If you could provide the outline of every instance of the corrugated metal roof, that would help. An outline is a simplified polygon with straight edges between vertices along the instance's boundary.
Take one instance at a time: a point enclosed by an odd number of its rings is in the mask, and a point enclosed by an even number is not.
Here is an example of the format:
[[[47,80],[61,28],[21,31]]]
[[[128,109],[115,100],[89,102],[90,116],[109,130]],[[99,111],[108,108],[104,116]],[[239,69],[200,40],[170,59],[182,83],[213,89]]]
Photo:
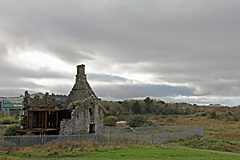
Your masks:
[[[3,108],[21,108],[22,106],[23,97],[13,97],[9,98],[3,98],[2,101],[2,105],[1,103],[2,107]]]

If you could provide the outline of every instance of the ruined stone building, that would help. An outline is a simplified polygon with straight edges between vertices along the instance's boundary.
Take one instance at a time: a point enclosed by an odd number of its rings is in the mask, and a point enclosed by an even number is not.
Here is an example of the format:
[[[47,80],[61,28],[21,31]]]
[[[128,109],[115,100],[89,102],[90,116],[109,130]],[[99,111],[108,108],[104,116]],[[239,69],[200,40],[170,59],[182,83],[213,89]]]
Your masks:
[[[77,72],[75,85],[73,87],[68,97],[65,102],[71,112],[71,119],[64,119],[61,123],[61,127],[60,134],[67,134],[88,133],[95,133],[93,132],[99,133],[103,132],[104,125],[103,120],[104,120],[104,116],[103,109],[99,106],[98,101],[98,97],[97,97],[87,81],[85,71],[85,67],[84,65],[81,65],[77,66]]]
[[[103,122],[104,116],[103,109],[99,106],[97,97],[87,81],[85,70],[85,65],[78,65],[77,68],[76,82],[66,100],[64,104],[57,102],[54,93],[50,97],[47,92],[41,99],[38,95],[34,96],[32,99],[26,90],[23,100],[23,107],[22,109],[24,113],[22,123],[22,129],[17,131],[19,133],[31,132],[34,134],[59,134],[63,135],[70,134],[93,133],[99,133],[103,132],[104,125]]]

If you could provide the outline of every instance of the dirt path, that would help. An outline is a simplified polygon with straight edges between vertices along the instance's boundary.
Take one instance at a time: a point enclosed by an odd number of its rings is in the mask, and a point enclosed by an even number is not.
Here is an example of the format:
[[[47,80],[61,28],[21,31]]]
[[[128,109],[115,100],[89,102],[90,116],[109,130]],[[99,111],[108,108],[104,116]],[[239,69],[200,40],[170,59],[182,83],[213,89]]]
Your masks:
[[[211,150],[197,149],[191,148],[180,146],[179,147],[179,148],[188,149],[189,150],[193,150],[207,152],[211,152],[224,154],[235,155],[240,155],[240,154],[236,153],[228,152],[217,151]]]
[[[172,144],[170,145],[161,145],[165,148],[172,148],[183,149],[192,150],[206,152],[210,152],[224,154],[235,155],[239,155],[240,157],[240,154],[238,153],[227,152],[219,151],[210,150],[198,149],[186,147],[180,146],[177,144]]]

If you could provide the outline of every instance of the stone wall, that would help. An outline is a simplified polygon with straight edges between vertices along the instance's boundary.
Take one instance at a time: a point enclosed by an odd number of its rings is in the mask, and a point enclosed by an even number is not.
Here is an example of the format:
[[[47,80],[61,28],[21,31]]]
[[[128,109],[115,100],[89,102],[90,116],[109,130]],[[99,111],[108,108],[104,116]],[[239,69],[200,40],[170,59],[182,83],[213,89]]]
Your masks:
[[[23,100],[23,110],[25,110],[24,123],[24,128],[27,127],[27,121],[28,111],[35,110],[63,110],[70,111],[67,113],[71,113],[71,119],[63,119],[65,118],[69,118],[69,114],[66,116],[59,116],[58,119],[60,122],[60,135],[66,135],[86,133],[102,133],[104,128],[104,122],[103,124],[104,117],[104,113],[102,108],[98,104],[98,98],[87,81],[85,71],[85,65],[78,65],[77,68],[76,82],[73,87],[64,104],[61,104],[56,101],[56,97],[53,93],[50,97],[48,93],[47,93],[41,98],[37,95],[32,99],[26,90]],[[53,115],[49,115],[48,120],[51,126],[56,126],[55,119],[51,120]],[[39,115],[34,113],[32,119],[34,125],[39,119]],[[34,128],[38,126],[33,125]],[[31,115],[29,114],[29,120]]]
[[[29,91],[25,91],[25,95],[23,99],[23,102],[22,103],[24,108],[35,107],[45,107],[54,108],[62,106],[57,102],[56,99],[55,95],[53,93],[50,97],[48,92],[46,92],[46,94],[41,98],[37,95],[36,95],[32,98],[31,98],[29,93],[27,92]]]
[[[64,119],[64,120],[60,122],[60,131],[59,135],[71,135],[73,131],[72,130],[73,126],[72,128],[72,124],[71,120],[68,119]]]
[[[77,69],[76,81],[68,97],[65,102],[67,105],[71,103],[71,102],[78,101],[82,101],[87,98],[91,98],[90,97],[94,99],[98,99],[88,82],[86,77],[85,70],[85,65],[79,65],[78,64]]]
[[[95,100],[91,98],[87,98],[83,101],[78,101],[70,103],[68,109],[72,109],[71,118],[71,119],[66,120],[66,119],[60,122],[60,135],[73,134],[81,134],[85,133],[86,134],[90,132],[90,125],[94,126],[94,129],[95,133],[102,133],[104,128],[103,123],[104,116],[103,109],[99,107],[97,100]]]
[[[95,123],[95,127],[96,133],[103,133],[104,129],[104,112],[102,108],[98,105],[99,106],[95,108],[96,111],[94,112],[96,113],[95,116],[95,122],[98,122],[96,123]]]

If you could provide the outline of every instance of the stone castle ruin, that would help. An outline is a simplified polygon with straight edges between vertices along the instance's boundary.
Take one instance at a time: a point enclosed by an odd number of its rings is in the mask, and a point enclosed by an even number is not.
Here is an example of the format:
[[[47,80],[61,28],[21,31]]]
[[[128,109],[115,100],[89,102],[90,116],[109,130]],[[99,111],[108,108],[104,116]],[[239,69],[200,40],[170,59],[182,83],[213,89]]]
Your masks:
[[[85,70],[85,65],[81,65],[77,66],[76,82],[66,100],[65,103],[61,103],[57,102],[54,94],[50,95],[47,92],[41,99],[37,94],[32,99],[26,90],[25,95],[23,101],[23,106],[22,110],[23,112],[22,129],[17,131],[19,134],[22,133],[31,132],[34,134],[45,134],[49,135],[54,134],[66,135],[73,134],[99,133],[103,132],[104,125],[103,121],[104,117],[103,109],[99,106],[97,97],[87,81]]]

